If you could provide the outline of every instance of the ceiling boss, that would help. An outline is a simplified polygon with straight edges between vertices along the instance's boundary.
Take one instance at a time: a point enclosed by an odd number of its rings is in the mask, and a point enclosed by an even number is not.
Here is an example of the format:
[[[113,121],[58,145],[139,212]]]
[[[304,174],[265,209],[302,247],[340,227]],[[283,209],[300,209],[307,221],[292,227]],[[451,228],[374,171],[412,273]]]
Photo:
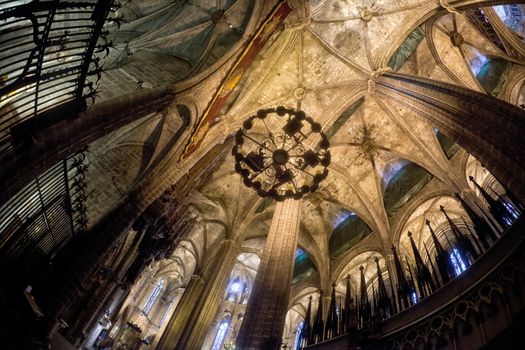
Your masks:
[[[242,177],[245,185],[255,189],[261,197],[271,197],[279,201],[289,198],[300,199],[307,193],[316,191],[320,183],[327,177],[330,160],[329,142],[320,125],[302,111],[280,106],[279,107],[260,110],[244,122],[242,128],[237,131],[232,153],[235,158],[235,169]]]

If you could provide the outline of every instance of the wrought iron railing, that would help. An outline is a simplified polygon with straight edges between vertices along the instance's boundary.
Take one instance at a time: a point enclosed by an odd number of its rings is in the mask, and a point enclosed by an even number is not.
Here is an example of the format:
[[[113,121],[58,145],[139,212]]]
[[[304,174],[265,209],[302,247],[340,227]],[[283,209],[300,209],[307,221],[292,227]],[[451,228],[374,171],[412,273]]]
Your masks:
[[[305,349],[383,349],[387,350],[436,349],[490,348],[499,349],[515,348],[516,340],[522,338],[517,335],[522,330],[519,326],[525,300],[523,294],[525,279],[524,259],[525,247],[523,240],[523,220],[521,218],[479,263],[473,266],[469,274],[437,291],[434,296],[407,312],[395,316],[374,328],[366,330],[352,330],[339,336],[314,345],[310,345]]]
[[[434,230],[428,220],[427,223],[434,242],[420,252],[414,244],[413,251],[414,257],[419,256],[414,265],[393,250],[394,261],[396,266],[395,275],[390,275],[391,271],[387,272],[388,284],[383,278],[383,274],[376,258],[377,272],[371,295],[364,276],[361,270],[361,287],[357,296],[351,295],[348,283],[344,304],[338,305],[335,295],[335,283],[332,290],[332,301],[327,320],[323,320],[320,306],[315,317],[308,312],[301,336],[301,348],[324,342],[342,335],[376,330],[380,323],[418,304],[421,300],[429,298],[434,293],[442,291],[445,286],[463,272],[469,273],[469,269],[486,253],[492,249],[503,234],[518,224],[524,207],[510,192],[506,191],[505,195],[499,195],[495,198],[490,196],[487,191],[472,180],[479,190],[487,205],[490,215],[479,216],[458,194],[458,199],[462,204],[472,224],[468,224],[463,217],[452,220],[448,215],[445,208],[439,208],[448,220]],[[308,308],[310,311],[312,306],[310,301]],[[425,268],[428,272],[424,273]]]
[[[60,248],[75,235],[85,231],[87,226],[87,222],[85,201],[89,193],[85,180],[85,174],[88,164],[85,149],[60,162],[35,179],[6,203],[0,206],[0,263],[9,265],[15,264],[26,258],[31,257],[32,261],[37,261],[39,257],[46,258],[53,258]]]
[[[29,140],[39,131],[63,119],[74,116],[85,108],[87,99],[95,97],[96,91],[95,86],[102,73],[100,59],[108,53],[111,43],[107,42],[108,31],[104,29],[104,24],[114,4],[113,0],[89,0],[75,1],[53,0],[0,0],[0,156],[14,145]]]

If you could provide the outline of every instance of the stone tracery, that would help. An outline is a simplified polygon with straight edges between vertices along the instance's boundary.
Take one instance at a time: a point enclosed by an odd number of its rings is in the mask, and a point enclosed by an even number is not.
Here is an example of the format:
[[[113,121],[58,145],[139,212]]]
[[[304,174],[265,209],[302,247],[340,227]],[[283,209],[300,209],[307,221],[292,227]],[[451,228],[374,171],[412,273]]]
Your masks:
[[[227,135],[233,133],[247,116],[260,109],[282,104],[297,105],[320,122],[324,130],[331,129],[332,161],[329,175],[317,194],[305,196],[300,213],[298,242],[309,254],[316,268],[314,273],[299,280],[292,286],[285,334],[289,334],[306,315],[308,297],[314,295],[312,317],[317,311],[317,293],[323,290],[324,309],[328,310],[332,282],[336,283],[336,298],[344,298],[346,274],[350,274],[353,296],[359,295],[360,274],[359,266],[363,265],[369,295],[377,294],[378,286],[374,257],[378,257],[390,293],[389,273],[394,270],[390,247],[394,244],[399,254],[413,262],[412,250],[406,234],[410,230],[425,262],[424,243],[430,244],[429,229],[424,222],[428,219],[442,240],[447,222],[438,207],[443,205],[455,223],[465,219],[465,229],[473,227],[468,215],[453,195],[458,191],[481,215],[490,216],[487,203],[467,178],[471,173],[481,185],[493,186],[499,196],[505,192],[504,186],[486,179],[488,171],[468,160],[465,165],[459,164],[459,157],[468,157],[462,148],[449,158],[443,151],[433,128],[406,105],[402,106],[381,94],[378,81],[385,81],[392,70],[403,73],[461,85],[474,90],[485,91],[471,69],[473,59],[488,52],[508,61],[512,70],[521,62],[491,45],[488,39],[473,39],[477,32],[464,16],[457,12],[463,4],[455,1],[439,2],[451,13],[419,25],[440,9],[436,3],[411,1],[398,8],[395,1],[357,5],[342,1],[295,2],[301,20],[290,17],[290,24],[277,32],[240,83],[242,87],[224,110],[218,126],[212,127],[200,154],[195,155],[192,166],[219,141],[227,150],[232,147]],[[275,207],[273,202],[258,212],[262,202],[242,188],[241,181],[232,171],[234,162],[227,156],[195,189],[189,180],[187,187],[191,196],[188,202],[197,218],[192,231],[183,235],[177,249],[169,259],[154,267],[173,280],[169,293],[194,281],[187,289],[202,297],[201,311],[213,303],[212,297],[221,294],[205,284],[212,283],[214,288],[223,290],[236,263],[229,255],[256,254],[261,257]],[[385,208],[386,177],[393,164],[414,163],[432,176],[396,213]],[[371,233],[334,257],[330,257],[330,241],[337,210],[355,212],[369,228]],[[215,314],[210,310],[205,316],[208,323],[195,331],[195,335],[161,340],[162,344],[197,346],[220,315],[221,309]],[[424,31],[426,36],[417,38],[414,48],[407,42],[406,57],[400,54],[396,65],[390,68],[386,64],[403,41],[414,29]],[[179,300],[181,316],[167,326],[170,333],[184,321],[196,323],[187,312],[194,299]],[[208,84],[192,87],[201,100],[215,88],[217,77]],[[170,172],[176,157],[172,156],[152,173]],[[171,179],[181,178],[189,166],[187,161],[169,175]],[[122,142],[131,142],[148,128],[137,126],[134,137],[122,134]],[[172,121],[158,127],[162,137],[178,124]],[[216,24],[224,20],[218,11],[211,11],[211,22]],[[220,261],[221,277],[213,276],[211,265]],[[451,17],[456,18],[460,28],[451,32]],[[197,101],[199,111],[204,110],[206,102]],[[340,116],[349,109],[349,115],[338,124]],[[122,319],[130,320],[134,317],[125,315]],[[117,180],[124,178],[123,174],[117,174]],[[503,80],[502,94],[507,85]],[[402,267],[409,268],[403,259]],[[289,345],[293,337],[288,336]]]

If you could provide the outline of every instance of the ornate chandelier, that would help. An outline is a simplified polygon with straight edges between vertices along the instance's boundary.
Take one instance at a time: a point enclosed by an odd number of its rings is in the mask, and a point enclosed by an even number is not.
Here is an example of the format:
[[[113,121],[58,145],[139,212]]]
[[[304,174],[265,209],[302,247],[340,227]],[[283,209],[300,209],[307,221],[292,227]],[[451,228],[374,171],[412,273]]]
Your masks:
[[[235,169],[242,177],[245,185],[256,190],[260,197],[271,197],[279,201],[289,198],[299,199],[309,192],[316,191],[321,181],[327,178],[330,161],[329,142],[326,136],[321,130],[321,125],[306,115],[303,111],[279,106],[280,107],[259,110],[256,115],[250,117],[243,123],[243,127],[237,131],[232,152],[236,162]]]

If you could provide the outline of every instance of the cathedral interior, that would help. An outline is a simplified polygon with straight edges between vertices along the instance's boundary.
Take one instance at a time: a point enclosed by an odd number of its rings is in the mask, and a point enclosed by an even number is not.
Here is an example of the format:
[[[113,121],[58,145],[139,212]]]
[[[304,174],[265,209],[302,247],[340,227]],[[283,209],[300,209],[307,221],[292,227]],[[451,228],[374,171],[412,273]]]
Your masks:
[[[525,192],[525,5],[507,0],[0,0],[0,302],[2,313],[0,349],[104,350],[362,349],[406,350],[523,349],[525,336],[525,244],[522,232]]]

